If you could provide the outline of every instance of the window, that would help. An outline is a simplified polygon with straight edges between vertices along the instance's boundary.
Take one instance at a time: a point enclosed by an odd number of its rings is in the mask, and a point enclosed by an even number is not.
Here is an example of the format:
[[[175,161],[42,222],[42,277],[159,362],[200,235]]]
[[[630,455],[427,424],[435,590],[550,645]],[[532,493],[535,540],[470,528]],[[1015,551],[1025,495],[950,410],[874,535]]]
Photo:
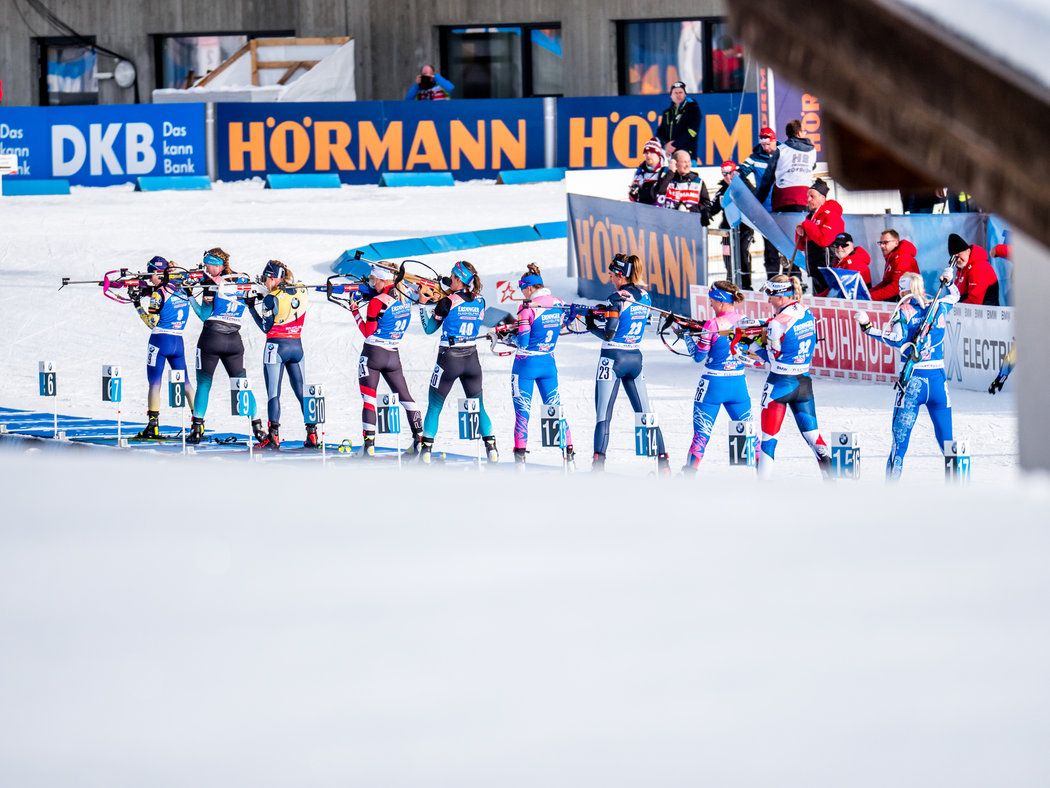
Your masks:
[[[97,54],[93,47],[94,37],[79,38],[37,38],[39,74],[39,103],[44,106],[98,104]]]
[[[618,23],[619,79],[620,94],[666,94],[675,81],[685,81],[689,92],[739,92],[746,88],[747,64],[742,47],[732,36],[726,23],[718,19],[679,20],[625,21]]]
[[[293,36],[295,31],[273,31],[273,32],[239,33],[224,32],[209,34],[177,35],[154,35],[155,84],[159,88],[186,88],[213,70],[250,40],[255,38]]]
[[[559,23],[540,23],[528,25],[441,28],[442,72],[455,86],[452,98],[498,98],[562,95],[563,63],[561,28]]]

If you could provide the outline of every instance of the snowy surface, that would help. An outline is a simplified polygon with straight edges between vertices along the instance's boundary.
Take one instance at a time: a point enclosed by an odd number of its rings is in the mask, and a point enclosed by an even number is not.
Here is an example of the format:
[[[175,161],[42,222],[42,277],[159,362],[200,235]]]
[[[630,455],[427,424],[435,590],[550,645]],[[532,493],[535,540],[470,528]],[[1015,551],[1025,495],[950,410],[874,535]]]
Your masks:
[[[145,407],[145,350],[148,333],[132,309],[102,298],[98,287],[58,287],[61,275],[91,280],[110,268],[139,268],[157,253],[187,265],[196,265],[205,249],[218,245],[232,253],[234,268],[255,275],[269,258],[282,259],[308,284],[322,284],[342,250],[373,241],[565,219],[564,185],[559,183],[506,187],[479,182],[459,184],[454,189],[351,187],[328,191],[269,191],[257,183],[217,184],[212,192],[137,193],[121,189],[76,189],[69,197],[27,197],[0,201],[0,269],[5,340],[0,349],[0,406],[47,409],[37,395],[37,361],[51,358],[59,363],[60,410],[81,415],[110,416],[114,410],[100,401],[100,367],[118,363],[125,373],[125,412],[141,420]],[[316,293],[303,336],[308,381],[326,384],[329,440],[360,436],[360,401],[356,372],[362,339],[350,316]],[[1016,466],[1016,420],[1010,387],[999,397],[959,390],[952,393],[957,436],[971,440],[974,484],[999,484],[1014,477]],[[879,483],[889,443],[891,388],[815,380],[818,414],[826,438],[831,431],[860,431],[866,482]],[[648,388],[676,466],[684,462],[691,438],[691,409],[700,367],[665,350],[653,334],[644,343]],[[593,384],[599,344],[592,336],[563,337],[557,350],[563,400],[583,468],[590,456],[594,421]],[[496,279],[516,279],[530,261],[538,262],[555,294],[573,298],[576,284],[565,277],[567,242],[556,240],[471,250],[464,255],[480,268],[490,300],[494,299]],[[509,459],[513,421],[508,360],[483,351],[487,403],[505,459]],[[417,401],[425,402],[438,336],[426,337],[416,323],[402,350],[407,379]],[[623,395],[614,418],[608,469],[638,475],[650,473],[652,465],[633,456],[633,417]],[[942,477],[942,459],[924,413],[917,423],[905,469],[905,481],[934,481]],[[778,448],[778,476],[817,480],[816,465],[794,426],[786,422]],[[728,467],[727,419],[721,415],[701,471],[705,475],[730,478],[740,470]],[[229,415],[225,376],[218,371],[207,421],[209,428],[245,430],[247,424]],[[261,401],[263,335],[250,323],[244,329],[248,374]],[[462,452],[467,446],[455,439],[454,390],[443,417],[437,449]],[[290,389],[283,394],[282,435],[298,440],[304,433]],[[530,461],[556,464],[557,452],[538,447],[538,419],[534,418]],[[447,270],[457,254],[428,256],[427,262]],[[200,323],[191,321],[186,343],[191,360]],[[764,375],[752,373],[748,381],[757,405]],[[165,423],[178,424],[178,418],[164,409]]]
[[[0,531],[0,786],[305,786],[534,788],[735,786],[1024,788],[1050,784],[1047,663],[1050,658],[1047,485],[1024,483],[1001,495],[934,487],[860,506],[850,485],[820,489],[820,512],[787,481],[757,489],[747,482],[702,480],[701,491],[678,480],[639,479],[610,488],[610,477],[579,476],[526,487],[518,474],[408,471],[393,484],[389,472],[170,460],[143,479],[141,462],[0,455],[5,502]]]

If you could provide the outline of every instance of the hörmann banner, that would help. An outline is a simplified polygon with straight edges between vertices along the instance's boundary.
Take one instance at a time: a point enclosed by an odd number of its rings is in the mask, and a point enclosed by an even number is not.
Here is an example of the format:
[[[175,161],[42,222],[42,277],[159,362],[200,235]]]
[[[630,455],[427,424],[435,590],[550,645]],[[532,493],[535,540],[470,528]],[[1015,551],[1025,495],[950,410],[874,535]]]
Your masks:
[[[685,213],[652,206],[573,194],[568,194],[570,253],[575,253],[578,275],[578,294],[586,298],[605,299],[612,290],[607,268],[614,253],[636,254],[643,263],[647,285],[655,306],[687,315],[690,305],[690,288],[706,281],[706,229],[701,224],[698,214]]]
[[[383,172],[451,172],[456,179],[494,178],[499,170],[537,168],[544,166],[543,99],[495,99],[439,102],[353,102],[221,103],[216,105],[217,178],[234,181],[274,173],[337,173],[344,184],[376,183]]]
[[[17,107],[0,109],[0,153],[15,153],[19,161],[19,176],[32,179],[65,178],[73,185],[104,186],[135,181],[139,176],[206,175],[205,108],[203,104],[169,104],[165,105],[116,105],[69,107]]]
[[[858,327],[853,314],[863,308],[876,326],[885,327],[897,304],[878,302],[862,302],[828,298],[807,298],[803,301],[812,311],[818,323],[818,343],[813,362],[814,376],[859,382],[889,384],[895,380],[899,371],[899,357],[895,350],[864,335]],[[945,368],[950,385],[969,390],[985,391],[996,376],[1013,341],[1013,309],[1005,307],[989,307],[957,304],[949,311],[945,324]],[[740,311],[751,318],[767,319],[772,316],[772,309],[764,296],[748,292]],[[696,286],[691,289],[691,316],[700,319],[712,316],[705,286]]]
[[[557,165],[574,169],[584,168],[635,167],[640,163],[644,143],[656,133],[662,111],[671,103],[666,95],[656,96],[634,96],[561,98],[557,100]],[[742,161],[757,142],[757,99],[754,93],[739,94],[704,94],[692,96],[700,106],[703,117],[698,152],[702,165],[717,166],[726,160]]]

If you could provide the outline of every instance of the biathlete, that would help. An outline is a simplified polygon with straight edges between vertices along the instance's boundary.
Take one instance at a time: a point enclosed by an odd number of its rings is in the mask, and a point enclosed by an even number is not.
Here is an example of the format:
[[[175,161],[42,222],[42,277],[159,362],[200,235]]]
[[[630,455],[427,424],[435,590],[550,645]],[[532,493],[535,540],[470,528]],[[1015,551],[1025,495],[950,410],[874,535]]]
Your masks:
[[[511,387],[515,416],[514,439],[514,459],[517,464],[526,461],[529,420],[534,389],[538,387],[544,406],[561,407],[561,402],[558,387],[558,372],[553,353],[567,315],[564,302],[554,296],[544,285],[539,267],[535,264],[529,264],[526,273],[519,279],[518,286],[525,299],[518,311],[513,340],[517,350],[512,368]],[[571,435],[567,422],[563,422],[565,433],[564,459],[572,466],[575,458]]]
[[[953,440],[952,412],[944,364],[944,343],[947,315],[959,298],[959,290],[952,283],[956,272],[950,267],[941,275],[940,282],[948,294],[938,300],[928,300],[921,275],[907,272],[899,278],[900,302],[885,330],[874,329],[866,312],[859,311],[854,314],[861,330],[868,336],[899,350],[903,362],[915,357],[912,375],[903,387],[897,386],[892,422],[892,444],[886,467],[887,478],[894,481],[900,477],[911,434],[921,406],[925,405],[933,425],[938,447],[943,452],[944,442]],[[927,319],[932,322],[924,339],[919,339],[922,328]]]
[[[411,321],[411,307],[407,304],[397,285],[394,272],[382,266],[373,266],[368,279],[369,289],[360,299],[365,303],[363,316],[359,300],[352,300],[350,310],[365,338],[358,365],[359,387],[363,401],[362,428],[364,443],[363,457],[373,456],[377,423],[376,402],[378,385],[381,377],[398,397],[407,414],[413,438],[412,453],[418,453],[423,429],[423,422],[420,408],[411,395],[403,371],[399,348]]]
[[[247,305],[254,321],[266,335],[263,357],[263,366],[267,397],[268,430],[259,443],[259,448],[279,449],[281,444],[279,431],[281,414],[280,397],[284,375],[287,370],[291,387],[303,413],[306,431],[305,448],[320,448],[317,435],[317,425],[307,420],[304,404],[304,353],[301,337],[307,312],[308,290],[281,261],[270,260],[259,278],[268,293],[262,299],[261,311],[256,308],[256,298],[248,297]]]
[[[465,261],[458,261],[452,268],[451,275],[450,294],[440,299],[431,313],[425,306],[419,309],[425,333],[431,334],[441,330],[440,347],[429,390],[428,403],[420,446],[420,460],[425,463],[431,463],[432,449],[445,399],[456,381],[460,381],[466,397],[479,399],[480,429],[489,463],[498,462],[498,453],[491,421],[484,407],[482,388],[482,371],[475,343],[483,326],[485,300],[481,297],[482,283],[473,265]]]
[[[192,299],[180,284],[165,279],[172,264],[162,256],[155,256],[147,263],[147,272],[151,273],[148,293],[138,289],[129,290],[129,296],[140,318],[151,331],[147,348],[147,371],[148,389],[147,412],[148,422],[145,428],[135,436],[134,440],[157,440],[163,438],[159,430],[159,417],[162,380],[165,364],[171,369],[186,372],[183,333],[188,323]],[[193,407],[194,388],[187,378],[185,385],[188,404]]]
[[[722,280],[714,282],[707,294],[715,316],[703,323],[699,334],[683,333],[683,341],[695,361],[705,365],[697,387],[693,408],[693,423],[694,433],[683,474],[694,476],[703,457],[720,409],[724,407],[732,421],[749,420],[751,416],[751,401],[745,378],[746,363],[742,354],[734,354],[731,345],[731,337],[723,332],[731,332],[744,317],[736,308],[744,299],[744,293],[732,282]]]
[[[788,408],[793,414],[797,427],[814,453],[823,477],[829,478],[831,464],[830,451],[819,431],[811,378],[809,372],[818,339],[816,322],[812,313],[801,303],[802,289],[799,278],[780,274],[769,279],[762,289],[776,312],[767,325],[764,346],[757,347],[756,354],[770,369],[762,394],[761,407],[761,439],[758,456],[758,474],[760,478],[771,478],[779,433]]]
[[[609,426],[619,388],[623,385],[635,413],[650,412],[643,370],[643,358],[639,346],[651,313],[651,297],[645,289],[639,257],[617,254],[609,266],[610,278],[617,289],[610,295],[608,307],[601,316],[590,310],[586,317],[586,325],[589,331],[603,341],[596,374],[595,396],[596,418],[592,471],[603,471],[609,439]],[[657,427],[656,437],[660,473],[670,473],[670,468],[661,428]]]
[[[193,411],[192,428],[186,442],[197,445],[203,439],[205,418],[215,369],[221,361],[230,379],[245,378],[244,349],[240,331],[247,310],[246,299],[251,283],[246,275],[233,273],[229,265],[229,255],[220,248],[214,248],[204,253],[203,264],[207,275],[201,282],[201,303],[191,299],[190,305],[205,323],[198,340],[196,355],[197,388]],[[256,441],[261,442],[267,436],[257,416],[253,397],[249,416]]]

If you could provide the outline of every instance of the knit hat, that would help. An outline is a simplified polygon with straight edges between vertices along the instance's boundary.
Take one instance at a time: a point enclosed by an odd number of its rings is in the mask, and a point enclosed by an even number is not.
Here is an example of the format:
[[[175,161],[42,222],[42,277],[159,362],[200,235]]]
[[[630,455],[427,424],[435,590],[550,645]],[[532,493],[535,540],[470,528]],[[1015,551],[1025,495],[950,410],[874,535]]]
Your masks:
[[[721,170],[722,174],[727,174],[730,172],[734,172],[738,169],[738,165],[733,160],[726,160],[721,165]]]
[[[960,236],[954,233],[949,235],[947,244],[948,248],[948,252],[950,256],[955,256],[969,249],[970,245]]]
[[[829,188],[826,182],[822,178],[817,178],[811,186],[810,188],[826,197],[829,192]]]
[[[767,127],[763,127],[760,131],[759,135],[759,139],[769,137],[775,141],[777,138],[776,133],[773,128]]]
[[[642,154],[655,153],[662,156],[664,152],[664,148],[658,139],[654,137],[645,143]]]
[[[669,89],[669,93],[676,88],[680,88],[687,93],[686,83],[680,80],[675,82],[671,85]]]

